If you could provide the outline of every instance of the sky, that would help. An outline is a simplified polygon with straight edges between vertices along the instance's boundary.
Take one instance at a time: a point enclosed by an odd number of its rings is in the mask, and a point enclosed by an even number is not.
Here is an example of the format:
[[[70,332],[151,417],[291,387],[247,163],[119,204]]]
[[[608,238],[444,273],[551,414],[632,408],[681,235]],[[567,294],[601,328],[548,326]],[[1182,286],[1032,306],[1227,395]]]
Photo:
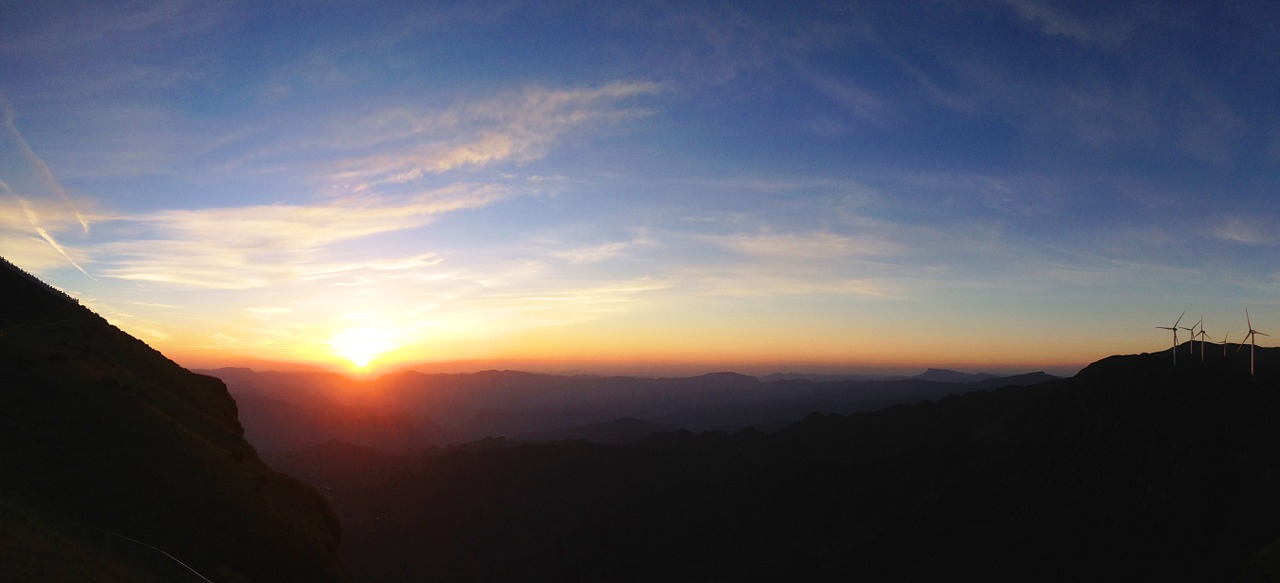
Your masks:
[[[434,364],[587,372],[807,372],[904,370],[928,366],[995,371],[1046,370],[1066,375],[1106,355],[1165,350],[1179,312],[1217,340],[1243,337],[1246,306],[1255,328],[1280,335],[1280,6],[1270,2],[1052,2],[1041,0],[846,2],[330,2],[142,1],[113,3],[8,0],[0,20],[0,254],[186,366],[296,363],[354,371]]]

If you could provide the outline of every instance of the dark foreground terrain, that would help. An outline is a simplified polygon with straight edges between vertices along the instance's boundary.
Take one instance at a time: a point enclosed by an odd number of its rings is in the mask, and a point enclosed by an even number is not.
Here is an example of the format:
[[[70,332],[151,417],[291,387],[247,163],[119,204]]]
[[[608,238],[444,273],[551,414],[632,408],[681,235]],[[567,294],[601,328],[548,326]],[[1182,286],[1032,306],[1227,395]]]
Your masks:
[[[188,372],[67,297],[0,260],[0,468],[0,581],[200,581],[202,577],[215,581],[340,581],[349,579],[337,556],[340,525],[325,500],[310,487],[267,467],[243,436],[235,404],[221,380]]]
[[[1185,353],[1173,367],[1169,352],[1105,358],[1070,379],[970,392],[871,412],[814,415],[778,431],[666,431],[630,444],[602,444],[579,439],[526,444],[503,438],[396,453],[334,441],[308,447],[278,459],[275,465],[316,488],[269,469],[245,440],[236,405],[221,380],[188,372],[64,296],[6,264],[0,267],[0,496],[0,581],[343,581],[405,581],[1280,581],[1280,367],[1280,349],[1259,350],[1257,378],[1248,374],[1248,350],[1210,345],[1203,363]],[[356,436],[383,421],[421,433],[422,423],[373,410],[351,429]],[[717,391],[762,390],[748,379],[716,376]],[[651,421],[623,420],[623,428],[663,428]]]
[[[778,433],[662,433],[636,445],[602,445],[579,440],[530,445],[495,439],[465,447],[399,456],[335,442],[283,458],[278,466],[313,483],[329,495],[344,524],[343,558],[359,581],[1026,581],[1030,580],[1185,581],[1278,580],[1280,515],[1280,383],[1275,375],[1248,376],[1248,350],[1225,357],[1211,344],[1206,364],[1187,357],[1174,369],[1168,353],[1104,358],[1071,379],[948,397],[940,401],[847,415],[815,415]],[[1260,350],[1259,370],[1280,370],[1280,355]]]

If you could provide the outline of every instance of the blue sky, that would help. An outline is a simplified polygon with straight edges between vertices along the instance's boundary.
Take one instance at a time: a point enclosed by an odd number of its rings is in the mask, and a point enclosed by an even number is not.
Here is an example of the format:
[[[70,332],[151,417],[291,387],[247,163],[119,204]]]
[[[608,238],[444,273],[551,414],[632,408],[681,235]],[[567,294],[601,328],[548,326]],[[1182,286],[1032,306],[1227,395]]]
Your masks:
[[[1186,309],[1215,336],[1242,330],[1245,304],[1263,331],[1278,322],[1276,177],[1280,174],[1280,8],[1261,2],[1204,7],[1179,3],[992,1],[957,2],[446,3],[28,2],[9,3],[0,29],[0,89],[6,125],[0,147],[0,254],[83,300],[109,320],[189,365],[271,361],[402,363],[462,360],[581,370],[635,370],[682,362],[683,369],[894,368],[933,365],[972,369],[1045,368],[1065,373],[1107,354],[1165,349],[1164,326]]]

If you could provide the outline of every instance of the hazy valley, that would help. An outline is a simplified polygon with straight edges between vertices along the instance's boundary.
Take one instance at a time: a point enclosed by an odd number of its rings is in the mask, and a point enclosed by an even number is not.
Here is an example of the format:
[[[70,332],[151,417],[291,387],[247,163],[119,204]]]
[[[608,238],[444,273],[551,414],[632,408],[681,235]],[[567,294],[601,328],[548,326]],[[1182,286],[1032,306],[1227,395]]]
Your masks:
[[[1026,388],[1002,388],[851,415],[816,415],[776,432],[665,432],[631,445],[608,445],[579,440],[527,445],[498,439],[450,449],[399,455],[332,442],[279,458],[278,467],[303,477],[324,491],[345,523],[343,556],[353,573],[368,580],[575,581],[916,581],[1135,580],[1224,581],[1275,579],[1280,501],[1274,495],[1280,467],[1280,431],[1271,420],[1280,409],[1280,386],[1210,366],[1173,370],[1159,354],[1105,359],[1075,377]]]
[[[782,428],[813,413],[849,413],[1011,385],[1024,386],[1056,378],[1043,373],[1001,377],[932,370],[911,379],[820,381],[802,379],[765,380],[735,373],[718,373],[685,378],[562,376],[506,371],[488,371],[471,374],[427,374],[405,372],[368,379],[354,379],[333,373],[255,372],[244,368],[197,371],[223,380],[238,403],[247,438],[267,456],[333,440],[401,453],[415,449],[501,436],[519,441],[543,441],[593,436],[599,441],[619,442],[638,441],[659,430],[735,431],[748,427],[769,431]]]

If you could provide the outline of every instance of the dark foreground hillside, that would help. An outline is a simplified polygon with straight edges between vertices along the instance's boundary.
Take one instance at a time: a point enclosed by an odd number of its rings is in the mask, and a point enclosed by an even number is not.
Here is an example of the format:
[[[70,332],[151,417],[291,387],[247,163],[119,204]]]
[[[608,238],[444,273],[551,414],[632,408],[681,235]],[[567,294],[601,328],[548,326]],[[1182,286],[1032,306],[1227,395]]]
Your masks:
[[[0,261],[0,409],[0,581],[200,581],[194,571],[213,581],[340,581],[348,578],[337,557],[339,523],[323,498],[305,484],[267,468],[243,437],[235,403],[220,380],[190,373],[65,296]]]
[[[344,557],[357,580],[524,581],[1024,581],[1034,580],[1183,581],[1276,580],[1277,551],[1262,552],[1280,533],[1280,382],[1273,376],[1248,377],[1247,351],[1224,358],[1218,345],[1218,358],[1171,367],[1169,353],[1107,358],[1071,378],[1031,387],[978,392],[930,403],[850,415],[817,415],[776,434],[661,434],[640,445],[616,446],[576,441],[524,446],[493,440],[490,447],[399,457],[334,443],[287,458],[280,465],[326,489],[345,524]],[[1260,353],[1260,370],[1279,370],[1275,353]]]

